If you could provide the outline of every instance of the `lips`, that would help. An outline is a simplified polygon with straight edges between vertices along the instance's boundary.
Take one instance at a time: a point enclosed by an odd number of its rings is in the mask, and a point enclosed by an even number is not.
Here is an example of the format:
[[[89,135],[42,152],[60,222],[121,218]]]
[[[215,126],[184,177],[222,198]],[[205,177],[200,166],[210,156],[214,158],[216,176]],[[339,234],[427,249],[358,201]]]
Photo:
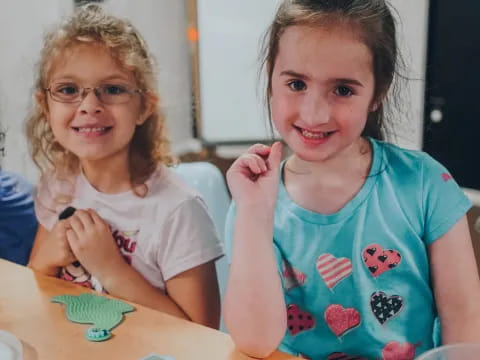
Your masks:
[[[297,126],[294,125],[295,130],[299,133],[304,140],[308,142],[317,142],[322,143],[326,141],[332,135],[337,132],[337,130],[329,131],[318,131],[304,128]]]

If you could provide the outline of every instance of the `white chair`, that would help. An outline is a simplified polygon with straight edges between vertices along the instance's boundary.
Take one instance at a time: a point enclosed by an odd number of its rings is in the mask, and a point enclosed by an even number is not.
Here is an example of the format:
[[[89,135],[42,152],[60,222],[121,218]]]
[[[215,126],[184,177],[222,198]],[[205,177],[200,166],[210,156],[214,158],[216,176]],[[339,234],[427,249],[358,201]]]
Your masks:
[[[180,176],[184,181],[198,192],[203,198],[207,205],[217,230],[219,236],[222,241],[224,240],[224,229],[227,212],[231,201],[223,175],[215,165],[205,162],[194,162],[190,163],[181,163],[171,169]],[[225,256],[216,262],[216,268],[222,302],[225,293],[228,277],[229,264]],[[220,330],[226,332],[222,316]]]
[[[419,360],[478,360],[480,357],[480,344],[469,344],[466,343],[462,344],[452,344],[439,347],[440,348],[433,349],[423,354],[416,359]]]

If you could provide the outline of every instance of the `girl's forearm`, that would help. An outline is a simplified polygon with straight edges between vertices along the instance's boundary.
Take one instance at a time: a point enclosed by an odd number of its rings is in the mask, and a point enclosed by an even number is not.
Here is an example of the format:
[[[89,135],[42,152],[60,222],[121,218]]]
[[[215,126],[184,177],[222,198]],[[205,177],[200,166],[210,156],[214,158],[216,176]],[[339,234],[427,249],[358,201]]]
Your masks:
[[[27,267],[37,272],[48,276],[55,277],[56,277],[58,273],[60,268],[56,266],[49,266],[43,263],[36,255],[32,255],[29,260]]]
[[[114,275],[99,280],[110,295],[118,297],[128,301],[132,302],[184,319],[190,320],[183,310],[167,295],[164,294],[154,287],[139,273],[131,266],[125,264],[121,269],[114,272]]]
[[[245,208],[238,207],[234,231],[233,253],[228,285],[224,305],[224,316],[226,325],[234,341],[239,349],[251,356],[258,357],[266,357],[277,348],[285,333],[286,325],[286,312],[281,283],[278,273],[273,246],[273,213],[259,209]]]
[[[440,316],[442,328],[442,344],[467,343],[480,343],[480,309],[477,305],[476,308],[469,311],[463,311],[454,318],[443,319]]]

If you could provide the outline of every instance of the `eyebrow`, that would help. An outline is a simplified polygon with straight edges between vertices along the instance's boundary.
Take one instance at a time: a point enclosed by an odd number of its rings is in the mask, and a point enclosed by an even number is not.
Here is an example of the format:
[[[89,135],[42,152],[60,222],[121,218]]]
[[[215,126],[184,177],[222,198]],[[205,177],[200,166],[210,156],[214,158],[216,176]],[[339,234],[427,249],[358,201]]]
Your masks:
[[[127,82],[131,82],[131,80],[127,77],[121,74],[113,74],[106,77],[104,77],[99,81],[102,82],[114,80],[121,80]],[[56,82],[57,81],[66,80],[79,81],[79,79],[75,76],[67,74],[63,74],[57,78]]]
[[[359,81],[354,79],[344,78],[336,78],[330,82],[345,84],[353,85],[363,87],[365,86]],[[285,70],[280,73],[280,76],[288,76],[293,77],[304,80],[308,80],[309,78],[308,76],[291,70]]]

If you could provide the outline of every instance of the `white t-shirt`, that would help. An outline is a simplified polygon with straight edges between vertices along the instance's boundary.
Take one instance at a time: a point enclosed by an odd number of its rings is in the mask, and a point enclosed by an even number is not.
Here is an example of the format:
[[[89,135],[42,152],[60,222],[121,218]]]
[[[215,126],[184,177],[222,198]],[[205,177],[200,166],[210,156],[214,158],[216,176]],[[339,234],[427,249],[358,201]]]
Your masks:
[[[99,192],[93,188],[83,174],[78,175],[73,181],[59,180],[52,174],[45,175],[38,186],[35,201],[35,210],[39,223],[50,231],[58,220],[58,216],[68,205],[78,209],[94,209],[111,227],[113,235],[125,259],[156,288],[165,291],[165,282],[175,276],[185,271],[223,256],[223,248],[205,203],[197,193],[190,188],[167,167],[161,165],[147,181],[148,193],[142,198],[137,196],[131,191],[118,194],[107,194]],[[62,278],[99,290],[101,286],[80,266],[72,266],[62,269]],[[58,199],[65,198],[65,194],[73,199],[59,203]]]

